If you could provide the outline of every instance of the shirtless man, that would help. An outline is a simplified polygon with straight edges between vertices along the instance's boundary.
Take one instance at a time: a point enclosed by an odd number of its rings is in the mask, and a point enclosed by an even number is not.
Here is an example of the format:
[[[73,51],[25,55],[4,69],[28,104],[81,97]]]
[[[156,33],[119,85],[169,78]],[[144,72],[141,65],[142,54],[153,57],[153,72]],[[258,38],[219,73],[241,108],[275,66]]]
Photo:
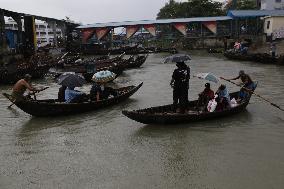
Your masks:
[[[27,74],[24,77],[24,79],[21,79],[14,85],[12,93],[12,97],[17,101],[24,100],[24,94],[27,89],[31,91],[40,91],[37,89],[33,88],[30,84],[31,79],[31,75]]]

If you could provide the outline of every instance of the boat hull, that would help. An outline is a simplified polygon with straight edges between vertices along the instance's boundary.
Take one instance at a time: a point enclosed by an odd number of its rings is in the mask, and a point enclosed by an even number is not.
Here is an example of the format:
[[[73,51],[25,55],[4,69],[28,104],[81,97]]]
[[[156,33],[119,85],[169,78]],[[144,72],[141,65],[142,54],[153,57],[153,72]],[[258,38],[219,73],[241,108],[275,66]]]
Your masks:
[[[110,98],[106,100],[98,101],[91,101],[80,103],[72,103],[56,102],[58,101],[54,99],[42,100],[32,100],[17,102],[15,104],[16,106],[25,112],[33,116],[41,117],[54,116],[59,116],[77,114],[85,112],[97,110],[108,106],[116,104],[123,101],[127,99],[135,93],[143,84],[144,83],[142,83],[137,86],[131,86],[124,88],[118,89],[119,91],[123,90],[125,91],[116,97]],[[2,94],[11,101],[12,101],[8,94]]]
[[[211,119],[216,118],[225,117],[229,116],[234,115],[245,110],[249,102],[249,98],[236,107],[224,110],[225,111],[206,112],[200,113],[197,111],[191,111],[188,113],[182,114],[178,113],[174,113],[176,109],[176,106],[172,105],[172,104],[144,109],[131,111],[125,111],[127,110],[122,111],[123,114],[129,118],[138,122],[145,124],[175,124],[188,123],[198,121]],[[191,101],[188,106],[190,109],[194,109],[197,103],[197,101]],[[237,97],[238,92],[230,94],[233,97]]]

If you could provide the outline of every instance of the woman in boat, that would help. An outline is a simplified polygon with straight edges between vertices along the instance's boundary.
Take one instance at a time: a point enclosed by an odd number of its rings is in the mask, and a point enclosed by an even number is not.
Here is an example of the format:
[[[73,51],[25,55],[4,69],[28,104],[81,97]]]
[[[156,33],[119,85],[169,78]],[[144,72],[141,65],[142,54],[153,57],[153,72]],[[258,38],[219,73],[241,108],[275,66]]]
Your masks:
[[[179,109],[180,113],[184,113],[187,107],[188,103],[188,92],[189,86],[190,72],[190,68],[183,62],[178,62],[176,63],[177,69],[175,69],[172,75],[172,79],[170,83],[173,89],[173,104],[175,105],[179,105]]]
[[[84,93],[77,90],[74,90],[75,87],[72,87],[70,86],[66,88],[65,93],[65,102],[68,103],[78,103],[83,102],[87,100],[87,95]]]
[[[218,104],[217,105],[216,110],[218,111],[222,111],[230,107],[230,96],[228,91],[225,85],[223,83],[218,89],[216,93],[218,96],[216,100]]]
[[[211,90],[210,85],[210,83],[206,83],[205,85],[205,89],[199,94],[198,105],[196,106],[205,106],[203,105],[207,106],[208,102],[213,99],[214,99],[214,92],[215,91]]]
[[[108,86],[103,82],[94,82],[94,83],[90,91],[90,98],[92,101],[96,101],[108,99],[111,95],[115,97],[116,96],[118,95],[116,91],[112,88]]]

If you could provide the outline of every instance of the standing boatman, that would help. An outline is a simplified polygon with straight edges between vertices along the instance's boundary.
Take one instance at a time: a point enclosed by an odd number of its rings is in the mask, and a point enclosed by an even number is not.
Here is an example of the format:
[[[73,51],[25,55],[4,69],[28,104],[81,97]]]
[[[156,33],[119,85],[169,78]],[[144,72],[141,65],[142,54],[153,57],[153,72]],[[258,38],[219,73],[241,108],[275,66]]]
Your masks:
[[[173,104],[175,105],[179,105],[179,109],[177,109],[177,112],[180,113],[185,113],[186,108],[187,110],[188,100],[189,81],[190,77],[190,68],[186,65],[184,61],[180,61],[182,62],[176,62],[177,69],[175,69],[172,75],[172,79],[170,83],[173,89]]]

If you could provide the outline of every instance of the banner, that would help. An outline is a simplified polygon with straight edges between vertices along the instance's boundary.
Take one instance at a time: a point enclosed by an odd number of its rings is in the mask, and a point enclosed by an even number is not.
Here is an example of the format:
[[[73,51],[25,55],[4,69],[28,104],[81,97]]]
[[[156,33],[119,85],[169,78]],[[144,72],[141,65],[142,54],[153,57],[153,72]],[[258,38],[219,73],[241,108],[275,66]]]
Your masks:
[[[217,33],[217,22],[215,21],[210,21],[208,22],[203,22],[203,25],[209,29],[209,30],[215,34]]]
[[[148,24],[150,25],[145,25],[143,26],[145,30],[146,29],[152,36],[156,36],[156,26],[153,24]]]
[[[102,39],[102,38],[108,34],[110,30],[109,28],[99,28],[97,29],[96,30],[96,35],[98,40]]]
[[[133,26],[128,26],[126,27],[126,31],[127,35],[126,36],[128,40],[130,37],[131,37],[138,31],[139,27],[140,26],[137,25]]]
[[[89,39],[94,35],[95,29],[89,28],[87,29],[83,29],[82,32],[82,39],[83,43],[86,43],[88,39]]]
[[[187,32],[187,28],[186,23],[175,23],[174,26],[179,32],[186,36]]]

